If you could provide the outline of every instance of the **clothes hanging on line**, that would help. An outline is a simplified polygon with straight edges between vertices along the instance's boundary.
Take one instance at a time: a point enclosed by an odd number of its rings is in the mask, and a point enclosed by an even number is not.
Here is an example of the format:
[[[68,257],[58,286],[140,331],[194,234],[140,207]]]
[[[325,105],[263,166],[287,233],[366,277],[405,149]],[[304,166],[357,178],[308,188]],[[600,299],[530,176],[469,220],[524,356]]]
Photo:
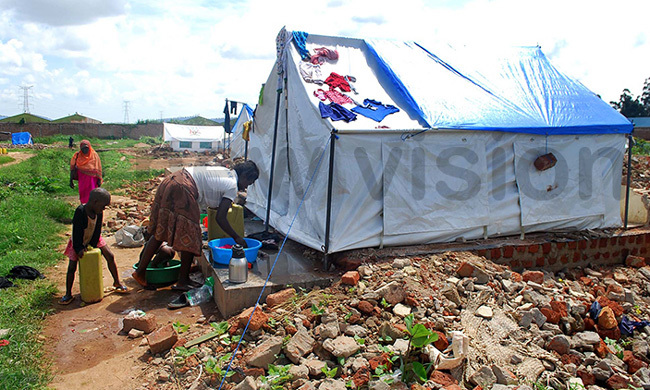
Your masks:
[[[234,115],[237,115],[237,111],[238,103],[235,101],[231,101],[230,104],[231,104],[230,113]]]
[[[331,118],[331,120],[336,121],[342,120],[346,122],[350,122],[356,120],[357,115],[344,107],[336,103],[331,103],[327,105],[322,102],[319,102],[319,109],[321,113],[322,118]]]
[[[377,122],[381,122],[386,116],[396,112],[400,112],[398,108],[392,105],[385,105],[378,101],[370,99],[365,99],[362,106],[357,106],[351,109],[356,113],[364,116],[376,121]]]
[[[249,120],[243,124],[243,128],[242,137],[245,141],[250,141],[250,133],[249,135],[252,125],[252,121]]]

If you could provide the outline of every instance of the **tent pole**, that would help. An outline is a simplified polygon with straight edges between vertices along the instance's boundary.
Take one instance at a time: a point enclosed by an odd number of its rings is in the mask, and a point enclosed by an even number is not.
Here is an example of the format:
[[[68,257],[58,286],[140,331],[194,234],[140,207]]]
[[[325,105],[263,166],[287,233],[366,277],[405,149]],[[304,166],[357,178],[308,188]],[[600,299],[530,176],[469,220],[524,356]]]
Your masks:
[[[631,163],[632,159],[632,148],[634,144],[633,136],[631,132],[628,136],[628,152],[627,173],[626,188],[625,207],[624,224],[624,228],[627,229],[628,227],[629,198],[631,179],[631,171],[632,167]]]
[[[245,141],[245,151],[244,160],[247,161],[248,159],[248,142],[250,141]]]
[[[329,270],[329,259],[330,239],[331,217],[332,200],[333,180],[334,158],[336,134],[336,128],[331,131],[329,165],[328,177],[327,200],[326,216],[325,237],[324,249],[323,268],[325,271]]]
[[[274,172],[275,156],[276,152],[277,140],[278,125],[279,119],[279,112],[282,90],[283,89],[278,89],[277,94],[275,112],[275,117],[274,130],[272,151],[271,158],[271,162],[269,183],[267,199],[267,205],[265,223],[265,232],[269,232],[269,225],[272,193]]]

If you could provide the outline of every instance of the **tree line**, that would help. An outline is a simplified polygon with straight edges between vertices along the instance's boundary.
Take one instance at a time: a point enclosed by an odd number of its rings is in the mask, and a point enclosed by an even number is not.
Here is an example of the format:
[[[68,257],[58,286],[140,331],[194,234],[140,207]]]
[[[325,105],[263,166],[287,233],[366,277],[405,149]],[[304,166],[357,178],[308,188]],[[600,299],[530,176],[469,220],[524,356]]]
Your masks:
[[[618,102],[614,101],[610,101],[610,105],[620,112],[623,115],[628,118],[637,117],[645,117],[650,116],[650,78],[647,78],[644,83],[641,95],[634,97],[627,88],[623,90]]]

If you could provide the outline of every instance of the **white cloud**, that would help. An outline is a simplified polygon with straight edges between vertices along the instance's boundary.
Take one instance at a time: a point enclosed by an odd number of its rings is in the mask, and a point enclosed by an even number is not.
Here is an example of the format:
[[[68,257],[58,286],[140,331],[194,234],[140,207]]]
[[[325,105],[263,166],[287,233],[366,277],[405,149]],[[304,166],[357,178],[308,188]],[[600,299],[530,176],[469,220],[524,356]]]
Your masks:
[[[58,0],[0,0],[0,76],[5,87],[0,94],[0,113],[16,106],[7,90],[30,80],[39,97],[35,102],[35,113],[43,106],[45,116],[56,117],[79,111],[101,120],[121,122],[123,113],[123,100],[131,100],[131,119],[157,118],[162,110],[165,116],[200,114],[210,117],[221,116],[225,97],[255,103],[261,85],[267,79],[275,57],[275,37],[281,26],[314,34],[410,40],[433,46],[442,43],[480,45],[487,48],[497,45],[540,45],[553,64],[566,74],[577,79],[606,100],[616,100],[624,87],[639,95],[644,79],[650,76],[647,66],[650,61],[650,27],[644,19],[650,12],[650,3],[644,0],[631,0],[624,3],[578,0],[571,2],[552,0],[542,3],[524,0],[401,0],[398,5],[392,0],[376,0],[371,3],[334,0],[317,0],[306,4],[298,0],[275,1],[255,0],[204,2],[199,0],[146,2],[139,0]]]
[[[81,1],[73,0],[0,0],[0,8],[8,12],[17,19],[26,22],[40,23],[52,26],[81,25],[91,23],[101,18],[120,15],[125,12],[125,8],[126,0],[85,0]]]

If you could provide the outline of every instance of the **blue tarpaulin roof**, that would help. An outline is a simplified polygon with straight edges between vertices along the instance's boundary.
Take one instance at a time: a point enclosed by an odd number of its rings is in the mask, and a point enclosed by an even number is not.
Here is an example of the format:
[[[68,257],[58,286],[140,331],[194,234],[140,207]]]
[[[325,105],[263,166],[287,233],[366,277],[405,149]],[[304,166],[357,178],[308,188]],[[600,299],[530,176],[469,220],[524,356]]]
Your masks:
[[[12,144],[16,145],[27,144],[33,144],[32,137],[30,133],[28,132],[19,132],[17,133],[12,133]]]
[[[518,47],[499,52],[485,48],[474,50],[464,48],[459,50],[448,47],[426,48],[414,42],[379,40],[365,40],[371,54],[376,59],[380,68],[412,112],[419,117],[419,121],[428,127],[446,129],[498,131],[552,135],[567,134],[597,134],[630,133],[633,127],[632,123],[580,83],[558,71],[545,56],[539,47]]]

